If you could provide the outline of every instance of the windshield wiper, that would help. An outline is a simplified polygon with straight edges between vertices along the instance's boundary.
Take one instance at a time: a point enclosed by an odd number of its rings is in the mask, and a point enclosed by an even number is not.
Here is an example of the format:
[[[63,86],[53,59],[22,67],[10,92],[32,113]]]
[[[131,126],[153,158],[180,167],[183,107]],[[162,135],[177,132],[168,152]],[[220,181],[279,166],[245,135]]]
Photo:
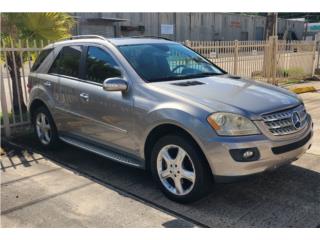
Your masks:
[[[148,81],[152,82],[167,81],[180,80],[196,78],[198,78],[210,76],[222,75],[225,73],[210,73],[206,72],[208,73],[193,74],[189,75],[171,76],[160,78],[152,79]]]

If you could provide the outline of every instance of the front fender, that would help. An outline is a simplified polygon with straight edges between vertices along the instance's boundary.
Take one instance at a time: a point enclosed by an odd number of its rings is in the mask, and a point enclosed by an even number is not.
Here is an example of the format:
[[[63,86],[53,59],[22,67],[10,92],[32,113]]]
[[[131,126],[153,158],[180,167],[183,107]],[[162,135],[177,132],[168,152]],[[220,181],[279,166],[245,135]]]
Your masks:
[[[208,123],[206,119],[209,114],[205,111],[201,110],[188,105],[184,106],[180,104],[178,108],[175,103],[167,103],[160,105],[148,112],[148,113],[145,117],[145,121],[143,121],[147,124],[143,126],[142,133],[143,144],[141,144],[140,151],[140,155],[144,158],[144,151],[146,139],[153,129],[157,127],[165,124],[169,124],[174,125],[183,129],[191,135],[201,148],[203,146],[202,142],[206,139],[214,137],[215,133]]]

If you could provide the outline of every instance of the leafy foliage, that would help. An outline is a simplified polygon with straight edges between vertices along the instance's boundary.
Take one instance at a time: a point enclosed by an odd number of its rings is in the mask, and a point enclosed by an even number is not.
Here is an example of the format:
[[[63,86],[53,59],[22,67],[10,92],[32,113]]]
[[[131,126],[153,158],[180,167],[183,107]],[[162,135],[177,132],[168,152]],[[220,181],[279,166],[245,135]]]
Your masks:
[[[71,30],[75,23],[74,19],[68,13],[56,13],[51,12],[47,13],[1,13],[1,48],[3,45],[11,47],[25,47],[26,41],[31,42],[36,42],[48,40],[54,41],[63,38],[69,37]],[[14,112],[26,112],[26,107],[22,97],[18,97],[23,95],[22,91],[21,74],[20,69],[22,68],[23,64],[28,58],[27,52],[15,51],[1,53],[0,57],[2,61],[6,60],[6,67],[8,70],[12,83],[12,103]]]
[[[69,14],[65,13],[43,12],[45,13],[2,13],[1,16],[1,45],[16,47],[26,47],[26,40],[32,45],[34,41],[37,43],[43,41],[46,43],[64,38],[70,37],[72,35],[70,33],[75,23],[74,19]],[[23,52],[23,61],[27,61],[27,52]],[[33,52],[29,52],[33,59],[37,53]],[[8,53],[8,58],[12,57],[12,53]],[[0,57],[3,62],[4,60],[3,53]],[[17,60],[20,56],[16,56]]]
[[[31,41],[36,40],[56,40],[70,36],[70,32],[75,23],[74,19],[70,15],[66,13],[48,13],[1,13],[2,31],[1,33],[3,40],[8,41],[11,39],[15,40],[20,39],[22,40],[27,39]]]

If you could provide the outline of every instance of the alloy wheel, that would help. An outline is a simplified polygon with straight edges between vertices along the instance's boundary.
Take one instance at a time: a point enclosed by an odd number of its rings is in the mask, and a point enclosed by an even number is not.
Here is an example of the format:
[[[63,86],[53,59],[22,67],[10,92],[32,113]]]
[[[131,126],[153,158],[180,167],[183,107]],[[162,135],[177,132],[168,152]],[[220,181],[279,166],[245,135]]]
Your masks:
[[[37,114],[36,121],[36,129],[37,135],[42,144],[47,145],[50,143],[52,135],[51,127],[47,116],[43,113],[41,112]]]
[[[191,158],[184,149],[179,146],[175,145],[165,145],[160,151],[157,157],[157,171],[161,182],[166,189],[172,193],[176,195],[185,195],[191,192],[195,184],[196,175],[194,165]]]

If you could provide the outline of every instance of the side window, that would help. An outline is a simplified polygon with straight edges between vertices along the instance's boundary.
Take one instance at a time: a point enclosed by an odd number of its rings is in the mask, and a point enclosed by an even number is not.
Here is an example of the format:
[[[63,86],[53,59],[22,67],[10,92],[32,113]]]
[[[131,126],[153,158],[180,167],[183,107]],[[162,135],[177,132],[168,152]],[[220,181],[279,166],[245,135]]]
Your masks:
[[[53,63],[49,71],[49,73],[54,73],[69,76],[75,77],[79,77],[79,68],[81,56],[82,48],[81,46],[67,46],[62,48],[59,54]]]
[[[88,47],[87,57],[86,62],[86,73],[85,78],[88,80],[99,83],[103,83],[104,80],[108,78],[115,77],[119,77],[121,76],[121,72],[118,65],[108,53],[100,48],[96,47]]]
[[[52,52],[53,48],[49,48],[51,49],[45,49],[41,51],[39,55],[36,59],[31,69],[31,72],[33,72],[37,70],[40,66],[42,63],[51,52]]]

